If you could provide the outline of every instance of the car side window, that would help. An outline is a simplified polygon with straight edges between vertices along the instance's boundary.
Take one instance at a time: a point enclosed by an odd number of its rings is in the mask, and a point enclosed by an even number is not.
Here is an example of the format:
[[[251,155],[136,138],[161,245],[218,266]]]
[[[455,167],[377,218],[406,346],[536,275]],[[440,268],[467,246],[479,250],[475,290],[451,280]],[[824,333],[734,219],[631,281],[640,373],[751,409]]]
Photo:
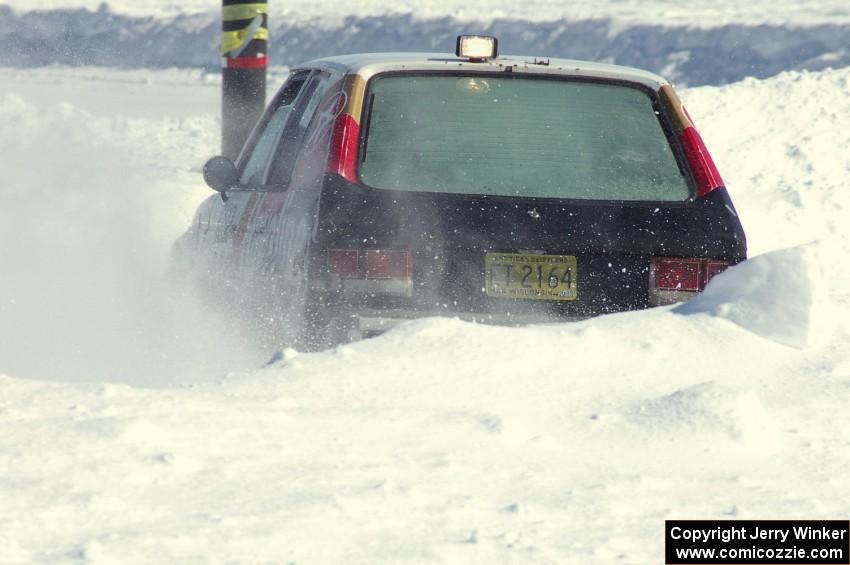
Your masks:
[[[266,115],[257,136],[253,141],[240,175],[240,184],[244,186],[255,186],[263,184],[265,173],[279,139],[295,109],[300,94],[310,75],[310,71],[302,71],[292,75],[279,95],[272,108]]]
[[[326,72],[315,72],[304,87],[304,92],[295,111],[286,126],[280,138],[267,178],[267,184],[284,187],[288,184],[295,164],[305,139],[308,128],[321,100],[328,88],[330,74]]]

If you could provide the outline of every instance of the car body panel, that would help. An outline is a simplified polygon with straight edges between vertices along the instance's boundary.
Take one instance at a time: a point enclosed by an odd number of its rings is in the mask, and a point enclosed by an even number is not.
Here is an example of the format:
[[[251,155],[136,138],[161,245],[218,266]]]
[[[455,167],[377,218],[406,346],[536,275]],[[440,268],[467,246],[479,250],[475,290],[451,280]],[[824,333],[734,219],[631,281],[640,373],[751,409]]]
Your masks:
[[[370,246],[410,249],[414,252],[414,297],[389,301],[397,308],[404,306],[425,311],[439,311],[442,304],[451,304],[457,312],[481,311],[490,313],[536,311],[582,317],[649,306],[648,291],[649,260],[654,256],[711,257],[736,262],[746,256],[745,243],[737,229],[715,231],[712,226],[728,224],[728,194],[721,189],[689,206],[607,205],[545,201],[537,199],[455,197],[451,195],[386,191],[366,189],[330,178],[323,195],[316,249],[361,247],[366,239]],[[484,291],[484,254],[488,252],[513,253],[521,252],[576,256],[578,260],[578,300],[538,304],[487,297]],[[373,305],[388,301],[372,298],[360,302]],[[327,268],[320,256],[317,269]]]
[[[338,70],[348,74],[355,74],[367,81],[374,75],[386,72],[403,71],[438,71],[461,72],[467,71],[504,72],[518,71],[543,75],[555,75],[571,77],[601,78],[634,82],[656,90],[669,83],[659,75],[643,70],[617,65],[577,60],[515,55],[504,55],[497,58],[474,62],[460,58],[453,54],[425,53],[370,53],[339,56],[319,59],[300,65],[295,68],[322,68]]]

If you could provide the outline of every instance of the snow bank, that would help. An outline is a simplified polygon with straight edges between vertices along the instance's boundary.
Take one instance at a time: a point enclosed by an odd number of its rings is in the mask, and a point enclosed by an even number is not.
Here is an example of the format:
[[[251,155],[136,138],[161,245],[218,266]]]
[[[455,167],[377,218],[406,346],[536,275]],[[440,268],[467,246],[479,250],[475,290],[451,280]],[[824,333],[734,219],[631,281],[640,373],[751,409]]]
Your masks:
[[[727,270],[713,279],[702,294],[675,308],[675,312],[687,315],[705,313],[729,320],[763,337],[795,347],[804,347],[825,334],[831,317],[825,306],[828,298],[824,265],[826,259],[816,244],[766,253]]]
[[[705,446],[715,446],[719,442],[716,433],[739,442],[746,448],[760,452],[773,453],[779,448],[780,429],[775,419],[764,407],[757,395],[753,391],[737,389],[709,381],[678,390],[670,394],[637,404],[630,416],[640,424],[653,428],[663,427],[673,434],[688,433],[700,438]]]
[[[850,68],[817,73],[787,72],[765,81],[750,79],[727,86],[689,89],[682,92],[683,100],[694,118],[726,181],[745,227],[751,256],[778,249],[793,247],[817,240],[831,242],[847,250],[850,233],[845,227],[850,216],[850,192],[847,188],[847,179],[850,174],[850,129],[846,120],[850,112]],[[850,264],[839,255],[824,257],[829,271],[842,270],[842,277],[850,276]]]
[[[452,319],[419,320],[381,337],[318,354],[288,354],[276,367],[229,376],[223,383],[168,390],[148,390],[110,385],[69,385],[0,378],[0,466],[5,468],[0,522],[20,563],[211,561],[215,562],[410,563],[646,563],[659,558],[661,524],[668,516],[757,517],[823,516],[838,513],[844,482],[810,481],[813,472],[840,478],[850,458],[833,429],[842,412],[841,380],[820,375],[815,384],[802,367],[813,359],[711,317],[685,317],[660,309],[575,324],[518,329],[478,326]]]
[[[685,90],[683,97],[724,176],[746,230],[750,255],[755,258],[715,279],[702,297],[680,308],[682,313],[705,312],[722,316],[764,336],[799,348],[817,341],[835,327],[844,332],[850,324],[843,308],[850,288],[850,232],[845,228],[850,212],[850,191],[846,190],[850,164],[850,97],[845,95],[850,81],[850,68],[817,73],[783,73],[767,82],[749,79],[733,85]],[[805,245],[816,239],[819,245]]]
[[[513,0],[451,0],[429,1],[418,3],[414,12],[409,5],[388,0],[361,0],[349,7],[327,0],[299,0],[287,2],[269,2],[270,14],[275,18],[300,19],[322,18],[328,20],[337,20],[350,13],[369,16],[390,13],[415,13],[420,18],[437,18],[450,16],[469,21],[520,15],[538,21],[565,19],[609,18],[630,23],[659,23],[701,26],[721,25],[732,22],[753,24],[776,23],[792,23],[798,25],[811,25],[823,23],[850,22],[850,10],[844,0],[822,0],[814,2],[755,0],[744,3],[737,0],[693,0],[684,5],[667,0],[621,1],[577,0],[567,6],[556,0],[531,0],[520,5]],[[107,3],[100,0],[6,0],[5,5],[17,10],[53,10],[63,8],[84,8],[90,10],[110,10],[123,14],[163,17],[187,14],[216,13],[220,4],[204,0],[112,0]]]
[[[334,10],[316,18],[309,17],[310,11],[278,14],[273,11],[286,4],[271,3],[269,59],[277,65],[295,65],[320,57],[359,52],[426,51],[451,52],[456,34],[466,29],[499,37],[501,52],[541,57],[557,57],[610,62],[652,70],[681,85],[724,84],[751,76],[768,77],[789,69],[817,70],[850,65],[850,26],[832,17],[821,25],[806,27],[795,21],[774,25],[722,22],[711,5],[712,16],[684,23],[666,16],[645,20],[632,17],[619,21],[604,19],[604,9],[585,17],[559,5],[551,12],[524,10],[450,12],[439,6],[435,13],[420,9],[411,14],[403,3],[373,14],[359,9],[350,13]],[[217,12],[161,18],[117,14],[110,11],[59,10],[18,14],[0,7],[0,46],[0,64],[25,68],[55,64],[141,68],[192,67],[218,72],[220,65],[217,49],[221,26]],[[709,28],[694,27],[698,22],[713,22]],[[788,12],[771,10],[783,16]]]

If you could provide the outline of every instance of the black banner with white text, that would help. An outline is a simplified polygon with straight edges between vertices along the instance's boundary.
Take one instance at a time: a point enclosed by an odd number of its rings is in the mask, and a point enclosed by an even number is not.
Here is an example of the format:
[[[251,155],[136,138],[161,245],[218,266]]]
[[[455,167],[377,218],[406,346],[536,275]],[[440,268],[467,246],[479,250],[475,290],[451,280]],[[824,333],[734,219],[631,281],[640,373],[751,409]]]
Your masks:
[[[850,521],[814,520],[787,521],[781,520],[669,520],[665,524],[665,564],[670,565],[692,565],[715,564],[756,565],[786,564],[829,565],[850,564]]]

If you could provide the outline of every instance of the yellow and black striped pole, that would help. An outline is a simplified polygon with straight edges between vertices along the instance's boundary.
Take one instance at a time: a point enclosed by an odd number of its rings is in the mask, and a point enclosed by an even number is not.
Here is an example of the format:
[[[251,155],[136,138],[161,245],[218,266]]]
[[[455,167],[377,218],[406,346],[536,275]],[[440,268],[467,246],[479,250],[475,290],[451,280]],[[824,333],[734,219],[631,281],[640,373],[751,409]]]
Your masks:
[[[253,128],[263,111],[265,103],[268,33],[267,0],[223,0],[222,35],[220,49],[222,60],[222,154],[235,160]]]

